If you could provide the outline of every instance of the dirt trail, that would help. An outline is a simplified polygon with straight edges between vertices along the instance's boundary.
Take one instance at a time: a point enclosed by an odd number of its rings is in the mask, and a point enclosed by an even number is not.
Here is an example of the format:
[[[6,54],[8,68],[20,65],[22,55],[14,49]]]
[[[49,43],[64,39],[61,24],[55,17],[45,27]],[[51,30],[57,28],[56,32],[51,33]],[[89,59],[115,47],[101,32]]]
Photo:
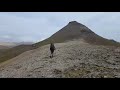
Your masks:
[[[60,77],[99,77],[103,76],[114,77],[120,77],[120,48],[119,48],[104,46],[91,45],[86,43],[83,42],[85,41],[78,40],[74,40],[76,41],[72,41],[64,43],[57,43],[55,44],[56,48],[55,54],[53,58],[52,59],[48,56],[50,56],[49,45],[46,45],[37,49],[28,51],[8,61],[1,64],[0,67],[0,77],[3,78],[46,78],[51,77],[55,78]]]

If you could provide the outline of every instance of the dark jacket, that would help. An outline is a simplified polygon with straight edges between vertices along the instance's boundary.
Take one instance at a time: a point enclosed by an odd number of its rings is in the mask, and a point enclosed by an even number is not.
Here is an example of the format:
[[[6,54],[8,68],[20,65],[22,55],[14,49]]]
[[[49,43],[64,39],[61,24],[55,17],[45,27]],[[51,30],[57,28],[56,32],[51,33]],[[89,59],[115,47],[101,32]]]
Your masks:
[[[50,48],[51,51],[54,51],[55,49],[55,47],[53,43],[51,43]]]

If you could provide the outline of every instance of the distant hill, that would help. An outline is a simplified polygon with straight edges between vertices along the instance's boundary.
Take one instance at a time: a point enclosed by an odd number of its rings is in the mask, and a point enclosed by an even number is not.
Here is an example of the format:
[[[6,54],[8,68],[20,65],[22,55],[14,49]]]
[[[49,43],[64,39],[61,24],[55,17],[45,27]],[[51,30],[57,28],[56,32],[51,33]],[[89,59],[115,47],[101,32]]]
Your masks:
[[[32,42],[0,42],[0,49],[5,49],[13,47],[20,45],[30,45],[34,43]]]
[[[35,43],[32,42],[18,42],[16,43],[17,47],[19,45],[31,45]]]
[[[0,62],[2,62],[10,59],[17,56],[22,53],[26,51],[34,49],[35,48],[31,46],[33,45],[18,45],[20,46],[16,46],[12,48],[4,50],[0,50]]]
[[[112,40],[109,40],[102,37],[98,35],[91,30],[89,28],[82,24],[77,22],[78,21],[72,21],[67,24],[67,25],[57,32],[50,37],[42,41],[35,44],[35,45],[39,47],[40,46],[48,44],[52,42],[57,43],[58,43],[70,40],[77,39],[84,39],[87,43],[101,45],[111,45],[120,46],[120,45],[119,43]]]
[[[35,48],[31,45],[34,43],[30,42],[16,42],[12,43],[4,42],[5,43],[1,43],[0,48],[0,62],[2,62],[12,58],[24,52],[30,50]],[[3,45],[4,45],[4,46],[3,47]]]
[[[11,47],[0,45],[0,50],[3,49],[7,49]]]
[[[1,45],[9,46],[16,45],[17,42],[0,42],[0,46]]]

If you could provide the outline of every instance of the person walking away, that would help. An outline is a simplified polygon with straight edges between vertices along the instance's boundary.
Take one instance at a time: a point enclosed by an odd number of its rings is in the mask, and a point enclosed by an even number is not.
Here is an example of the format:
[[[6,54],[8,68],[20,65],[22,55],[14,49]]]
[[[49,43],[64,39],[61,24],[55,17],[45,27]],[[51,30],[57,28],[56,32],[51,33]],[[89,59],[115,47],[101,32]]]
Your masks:
[[[51,53],[50,57],[53,58],[53,54],[55,49],[55,47],[53,43],[50,44],[50,49]]]

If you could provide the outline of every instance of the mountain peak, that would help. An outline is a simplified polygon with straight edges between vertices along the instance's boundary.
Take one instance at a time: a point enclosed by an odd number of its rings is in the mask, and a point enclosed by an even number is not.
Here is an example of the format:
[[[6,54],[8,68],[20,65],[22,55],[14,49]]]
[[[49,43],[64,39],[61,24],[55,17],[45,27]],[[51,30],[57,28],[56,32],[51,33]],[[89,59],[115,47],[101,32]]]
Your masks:
[[[104,38],[100,36],[93,32],[93,31],[83,24],[80,23],[76,21],[70,21],[67,25],[58,31],[48,38],[40,42],[36,43],[37,46],[40,46],[45,45],[51,43],[51,41],[55,43],[59,43],[67,41],[74,40],[82,39],[86,42],[90,44],[94,44],[97,45],[95,44],[102,45],[116,45],[116,46],[120,44],[117,44],[117,43]]]
[[[74,25],[79,25],[80,23],[76,21],[72,21],[67,24]]]

